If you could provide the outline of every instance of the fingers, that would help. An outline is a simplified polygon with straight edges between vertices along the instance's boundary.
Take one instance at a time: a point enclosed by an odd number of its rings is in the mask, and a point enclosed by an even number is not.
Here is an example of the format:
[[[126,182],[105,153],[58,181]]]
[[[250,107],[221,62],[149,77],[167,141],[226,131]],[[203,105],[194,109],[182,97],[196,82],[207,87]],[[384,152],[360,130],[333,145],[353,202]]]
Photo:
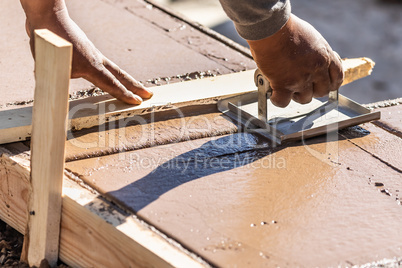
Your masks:
[[[323,70],[322,70],[319,75],[316,75],[313,85],[313,96],[316,97],[323,97],[329,94],[329,92],[331,88],[331,82],[328,68],[327,68]]]
[[[306,104],[311,102],[313,97],[313,85],[311,84],[301,92],[295,92],[292,97],[293,100],[301,104]]]
[[[139,82],[133,78],[133,77],[123,70],[121,70],[118,66],[108,59],[106,59],[104,64],[107,69],[108,70],[124,85],[126,89],[141,97],[145,99],[150,99],[153,95],[152,91],[146,88]]]
[[[143,98],[148,99],[152,97],[153,93],[148,89],[144,87],[141,83],[136,80],[126,72],[122,70],[115,64],[109,60],[105,59],[101,68],[97,68],[90,73],[83,76],[86,79],[91,82],[96,86],[107,92],[111,95],[117,99],[130,104],[139,104],[143,102]]]
[[[339,55],[334,51],[333,50],[334,57],[329,66],[329,77],[330,75],[331,85],[330,90],[332,91],[336,90],[342,85],[344,77],[343,67],[341,59]]]
[[[283,108],[287,106],[290,102],[292,98],[293,92],[285,88],[278,88],[271,85],[272,87],[272,95],[270,98],[271,101],[275,106]]]
[[[109,71],[105,68],[100,69],[96,69],[96,71],[84,77],[86,79],[92,83],[96,86],[107,92],[111,95],[117,99],[130,104],[139,104],[142,102],[142,98],[134,94],[130,91],[128,91],[124,85]]]
[[[311,102],[313,97],[323,97],[329,94],[330,91],[338,90],[342,84],[344,75],[343,70],[342,62],[339,55],[334,51],[328,65],[318,69],[310,75],[308,79],[302,79],[293,86],[287,89],[284,87],[273,87],[273,93],[271,97],[271,100],[274,105],[280,107],[286,107],[289,103],[291,99],[301,104],[306,104]]]
[[[343,68],[341,59],[338,54],[333,50],[333,56],[330,62],[329,67],[321,71],[319,75],[317,74],[315,79],[314,86],[314,97],[323,97],[329,94],[330,91],[334,91],[339,89],[342,84],[343,80]]]

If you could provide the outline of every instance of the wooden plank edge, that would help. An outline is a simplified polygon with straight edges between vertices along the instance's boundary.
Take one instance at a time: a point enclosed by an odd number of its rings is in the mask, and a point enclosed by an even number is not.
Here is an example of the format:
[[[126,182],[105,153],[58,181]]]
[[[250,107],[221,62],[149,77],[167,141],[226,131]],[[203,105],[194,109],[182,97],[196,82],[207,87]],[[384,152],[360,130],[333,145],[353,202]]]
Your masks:
[[[66,180],[64,186],[62,226],[60,252],[60,258],[68,264],[75,266],[84,267],[93,266],[96,259],[96,267],[188,267],[204,267],[209,266],[206,262],[187,251],[175,242],[164,237],[148,225],[132,215],[124,212],[102,198],[99,194],[85,190],[70,180]],[[72,243],[68,240],[74,239],[74,234],[64,225],[73,226],[78,222],[83,229],[80,233],[85,233],[89,232],[94,239],[98,237],[97,241],[106,245],[101,249],[93,249],[89,252],[81,253],[85,247],[77,246],[78,242]],[[120,257],[114,259],[109,258],[116,255]],[[95,253],[89,261],[91,252]],[[83,237],[76,237],[76,240],[81,240]],[[110,242],[113,246],[108,245]]]
[[[374,61],[369,58],[362,57],[362,58],[343,59],[344,76],[344,80],[342,84],[343,85],[345,85],[364,77],[368,76],[371,74],[375,64]]]
[[[139,220],[133,215],[121,211],[116,206],[105,200],[98,194],[81,186],[73,180],[71,175],[65,175],[63,182],[63,200],[60,239],[60,259],[65,263],[73,267],[180,267],[209,267],[208,263],[182,247],[176,242],[168,238],[154,228]],[[25,234],[28,215],[28,196],[30,191],[29,176],[30,172],[29,161],[12,155],[5,149],[0,147],[0,175],[6,179],[0,181],[0,219],[4,221],[19,232]]]
[[[0,147],[0,219],[1,219],[19,232],[25,235],[25,232],[28,220],[28,199],[31,192],[30,177],[30,172],[29,170],[30,162],[31,161],[14,156],[4,148]]]
[[[184,82],[166,85],[154,88],[155,93],[154,97],[149,100],[144,101],[141,105],[134,106],[123,103],[115,99],[109,95],[105,95],[70,101],[69,124],[69,130],[78,130],[99,125],[109,121],[123,119],[130,116],[178,108],[194,104],[217,102],[220,99],[256,90],[254,83],[254,70]],[[25,140],[30,137],[30,118],[32,111],[31,107],[19,108],[18,114],[15,110],[7,110],[0,112],[0,144],[2,144]],[[344,59],[343,62],[345,74],[343,85],[364,77],[370,74],[375,62],[368,58],[356,58],[354,59]],[[196,88],[201,90],[194,90]]]

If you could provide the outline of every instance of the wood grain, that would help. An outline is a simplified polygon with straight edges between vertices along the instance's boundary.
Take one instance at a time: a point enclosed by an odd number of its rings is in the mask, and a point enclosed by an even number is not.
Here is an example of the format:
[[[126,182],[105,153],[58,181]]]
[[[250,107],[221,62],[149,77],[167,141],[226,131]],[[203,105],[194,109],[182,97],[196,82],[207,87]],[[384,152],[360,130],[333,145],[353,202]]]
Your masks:
[[[197,267],[204,267],[202,260],[192,257],[182,249],[174,245],[174,242],[165,239],[150,229],[143,223],[128,214],[124,214],[115,207],[97,195],[86,190],[82,190],[69,180],[65,180],[64,187],[63,207],[60,244],[60,259],[73,267]]]
[[[31,191],[30,182],[29,166],[30,162],[16,157],[11,157],[9,152],[3,148],[0,148],[0,218],[22,234],[26,233],[25,232],[28,215],[28,198]]]
[[[134,215],[123,213],[120,209],[89,189],[81,186],[79,181],[64,175],[63,184],[63,200],[60,236],[60,249],[59,257],[63,262],[72,267],[204,267],[208,266],[203,260],[183,249],[180,245],[164,236],[151,227],[137,219]],[[0,218],[22,234],[26,232],[28,206],[27,199],[31,191],[29,181],[30,168],[28,161],[12,154],[0,147]]]
[[[30,266],[40,266],[42,260],[46,259],[52,267],[57,265],[58,255],[61,209],[62,199],[61,199],[64,163],[69,85],[71,71],[72,45],[68,42],[47,30],[35,30],[35,76],[36,82],[32,120],[33,126],[31,148],[31,184],[32,190],[29,202],[29,214],[27,239],[28,251],[27,258]]]
[[[342,85],[345,85],[359,79],[367,76],[370,75],[374,67],[375,63],[371,59],[367,58],[354,58],[350,59],[344,59],[343,61],[344,75],[344,80]]]

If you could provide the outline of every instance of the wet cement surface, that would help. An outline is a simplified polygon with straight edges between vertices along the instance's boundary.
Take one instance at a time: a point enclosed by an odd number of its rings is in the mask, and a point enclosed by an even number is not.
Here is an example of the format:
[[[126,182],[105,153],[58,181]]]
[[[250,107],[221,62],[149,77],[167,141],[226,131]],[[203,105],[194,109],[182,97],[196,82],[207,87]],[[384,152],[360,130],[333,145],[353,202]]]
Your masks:
[[[385,258],[402,255],[402,206],[399,198],[402,190],[400,162],[402,151],[395,149],[391,152],[390,163],[384,158],[381,140],[399,138],[373,125],[368,126],[369,131],[361,129],[349,129],[338,135],[314,138],[304,143],[295,143],[273,149],[265,140],[251,134],[242,133],[165,145],[67,163],[66,167],[116,203],[132,211],[210,262],[219,266],[285,266],[324,267],[342,265],[362,264]]]
[[[210,104],[202,104],[174,109],[163,112],[152,113],[130,117],[124,119],[107,122],[99,126],[72,132],[68,132],[68,136],[66,144],[66,161],[70,161],[92,157],[156,146],[166,144],[170,144],[207,137],[216,136],[237,132],[239,128],[238,125],[218,111],[216,103]]]
[[[100,50],[118,65],[148,86],[153,86],[145,81],[161,77],[173,77],[190,73],[205,72],[210,71],[215,74],[222,74],[254,68],[253,61],[214,39],[200,32],[184,22],[178,20],[149,5],[142,1],[129,1],[95,0],[85,1],[71,0],[66,2],[71,16]],[[2,31],[0,50],[0,105],[30,100],[33,98],[34,81],[33,70],[33,61],[28,44],[28,38],[25,32],[25,16],[20,5],[19,1],[0,1],[0,24]],[[83,80],[73,80],[71,92],[91,88],[91,84]]]
[[[350,139],[352,143],[364,150],[368,152],[379,159],[386,162],[389,166],[401,171],[402,169],[402,160],[401,155],[400,148],[402,148],[402,139],[396,135],[392,135],[386,130],[373,124],[368,123],[345,130],[341,131],[342,136]],[[370,140],[361,136],[366,135],[370,133]]]
[[[382,114],[382,119],[377,122],[375,122],[376,125],[402,138],[402,112],[400,108],[401,107],[397,105],[395,106],[388,107],[384,108],[381,108]]]

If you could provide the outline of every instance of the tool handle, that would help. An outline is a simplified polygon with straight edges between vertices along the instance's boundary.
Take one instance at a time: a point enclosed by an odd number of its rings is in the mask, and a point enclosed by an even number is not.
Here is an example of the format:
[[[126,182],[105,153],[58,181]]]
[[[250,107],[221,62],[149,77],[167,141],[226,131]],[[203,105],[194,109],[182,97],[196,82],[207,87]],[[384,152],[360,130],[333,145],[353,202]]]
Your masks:
[[[271,97],[272,93],[272,89],[268,80],[262,73],[258,68],[255,72],[254,76],[254,80],[256,85],[258,89],[258,118],[266,123],[268,120],[267,99]]]

